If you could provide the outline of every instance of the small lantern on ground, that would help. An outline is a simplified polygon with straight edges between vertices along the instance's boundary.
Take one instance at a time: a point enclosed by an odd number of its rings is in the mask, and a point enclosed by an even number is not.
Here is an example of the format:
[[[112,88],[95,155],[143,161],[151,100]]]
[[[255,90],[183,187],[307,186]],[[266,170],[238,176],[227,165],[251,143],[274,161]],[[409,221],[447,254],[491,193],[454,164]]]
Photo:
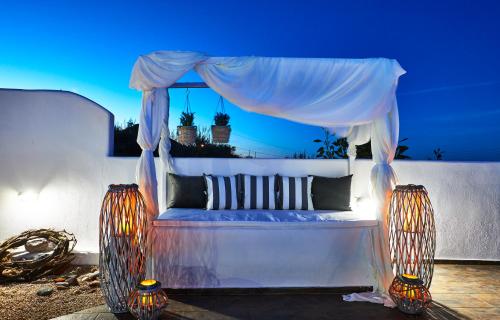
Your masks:
[[[389,293],[391,297],[401,311],[408,314],[420,314],[428,305],[432,299],[431,295],[427,288],[424,285],[423,281],[414,275],[404,274],[395,277],[389,289]]]
[[[159,318],[161,310],[167,306],[168,302],[167,296],[161,288],[161,283],[155,280],[143,280],[130,295],[128,304],[130,312],[138,319],[143,320],[154,320]]]

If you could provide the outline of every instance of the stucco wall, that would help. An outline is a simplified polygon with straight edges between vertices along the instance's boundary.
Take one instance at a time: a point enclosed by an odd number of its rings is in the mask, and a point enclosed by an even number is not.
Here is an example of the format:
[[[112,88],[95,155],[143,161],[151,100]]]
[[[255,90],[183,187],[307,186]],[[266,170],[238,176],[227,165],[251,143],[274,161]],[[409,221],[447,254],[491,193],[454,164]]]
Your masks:
[[[52,91],[0,90],[0,241],[29,228],[48,227],[67,230],[76,234],[78,241],[77,250],[96,253],[98,249],[98,216],[103,195],[110,183],[134,183],[136,158],[122,158],[110,157],[112,150],[113,115],[92,101],[70,92]],[[500,163],[485,163],[409,161],[395,161],[394,167],[402,184],[412,183],[425,185],[434,207],[437,230],[437,247],[436,258],[447,259],[469,259],[500,260]],[[291,175],[310,174],[337,176],[347,173],[347,160],[233,159],[176,159],[176,165],[183,174],[258,172],[266,174],[278,173]],[[358,160],[354,164],[353,196],[364,196],[368,195],[368,178],[372,163],[367,160]],[[96,262],[96,254],[81,257],[80,262]]]
[[[77,94],[61,91],[50,91],[0,90],[0,238],[2,239],[30,228],[43,227],[51,227],[76,233],[79,250],[96,250],[97,224],[99,201],[109,182],[120,178],[109,176],[109,165],[108,157],[112,152],[113,115],[101,106]]]

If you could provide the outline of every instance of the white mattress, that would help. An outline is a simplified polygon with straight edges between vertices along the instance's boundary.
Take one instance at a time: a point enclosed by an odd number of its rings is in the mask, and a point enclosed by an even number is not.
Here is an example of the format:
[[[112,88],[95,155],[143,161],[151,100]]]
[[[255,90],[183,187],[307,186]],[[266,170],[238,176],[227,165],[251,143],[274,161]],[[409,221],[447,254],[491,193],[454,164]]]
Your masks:
[[[248,288],[271,287],[320,287],[373,286],[377,284],[377,268],[380,260],[376,253],[374,244],[378,243],[378,225],[376,220],[363,220],[357,212],[331,211],[247,210],[208,211],[201,209],[170,209],[154,221],[153,236],[153,268],[152,277],[160,281],[165,288]]]
[[[222,227],[291,227],[298,226],[303,227],[308,226],[345,228],[356,227],[370,227],[377,226],[378,221],[364,218],[362,214],[352,211],[343,211],[321,210],[312,211],[294,210],[213,210],[195,209],[171,208],[159,216],[153,223],[154,226],[165,227],[195,227],[199,226]]]

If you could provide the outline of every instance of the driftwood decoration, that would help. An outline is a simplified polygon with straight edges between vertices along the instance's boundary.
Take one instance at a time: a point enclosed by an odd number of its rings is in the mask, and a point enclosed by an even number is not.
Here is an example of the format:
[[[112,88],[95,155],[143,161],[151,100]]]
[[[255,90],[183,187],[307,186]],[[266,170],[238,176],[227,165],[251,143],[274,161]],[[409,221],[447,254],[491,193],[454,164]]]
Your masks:
[[[24,232],[17,236],[12,237],[3,242],[0,246],[0,281],[4,282],[9,281],[29,281],[51,274],[55,273],[64,268],[74,259],[74,254],[71,253],[77,242],[74,235],[65,231],[57,231],[50,229],[40,229],[36,230],[29,230]],[[13,250],[26,245],[27,242],[36,239],[45,239],[54,246],[52,250],[42,253],[36,258],[32,260],[13,260]]]

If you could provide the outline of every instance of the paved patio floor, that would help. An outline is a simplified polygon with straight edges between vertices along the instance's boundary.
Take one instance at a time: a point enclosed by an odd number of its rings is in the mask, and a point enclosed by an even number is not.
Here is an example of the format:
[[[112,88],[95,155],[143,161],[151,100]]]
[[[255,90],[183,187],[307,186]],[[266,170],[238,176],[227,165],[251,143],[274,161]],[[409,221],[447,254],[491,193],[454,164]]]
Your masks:
[[[307,294],[296,291],[274,294],[224,294],[194,295],[184,294],[170,295],[170,304],[162,314],[162,319],[285,319],[415,319],[417,317],[404,315],[396,309],[390,309],[376,304],[354,302],[350,303],[342,301],[341,294],[316,292],[308,289]],[[454,265],[440,264],[435,266],[435,272],[431,290],[434,301],[430,309],[417,319],[500,319],[500,265]],[[134,319],[128,314],[118,316],[108,312],[105,305],[56,318],[58,320],[99,320]]]

